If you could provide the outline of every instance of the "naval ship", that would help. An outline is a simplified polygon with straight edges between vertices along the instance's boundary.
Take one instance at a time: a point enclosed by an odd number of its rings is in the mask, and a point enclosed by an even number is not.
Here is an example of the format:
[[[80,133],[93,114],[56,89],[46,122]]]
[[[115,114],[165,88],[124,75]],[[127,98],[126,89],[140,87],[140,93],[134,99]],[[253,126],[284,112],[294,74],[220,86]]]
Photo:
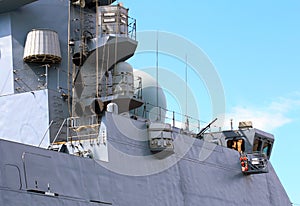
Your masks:
[[[186,115],[179,119],[180,114],[167,110],[165,92],[154,79],[141,72],[137,75],[127,60],[134,55],[138,44],[136,37],[136,19],[129,17],[129,11],[123,4],[108,0],[0,0],[0,113],[0,206],[30,205],[61,206],[82,206],[113,205],[118,206],[139,205],[148,206],[159,205],[164,206],[227,205],[280,206],[291,205],[289,198],[269,161],[274,143],[274,135],[254,128],[250,121],[240,122],[238,129],[211,131],[210,129],[217,119],[206,125],[200,125],[198,121]],[[182,124],[178,123],[181,118]]]

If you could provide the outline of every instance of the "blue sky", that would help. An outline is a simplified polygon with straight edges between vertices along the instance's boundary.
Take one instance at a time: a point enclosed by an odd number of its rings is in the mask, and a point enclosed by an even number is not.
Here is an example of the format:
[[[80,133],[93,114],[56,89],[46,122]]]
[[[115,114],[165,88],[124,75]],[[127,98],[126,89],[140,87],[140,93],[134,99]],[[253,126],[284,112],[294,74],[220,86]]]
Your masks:
[[[226,101],[226,119],[232,118],[236,127],[239,120],[252,120],[255,127],[263,129],[275,135],[275,144],[272,154],[271,161],[281,181],[293,203],[300,203],[299,175],[300,165],[297,160],[299,152],[300,139],[298,135],[300,124],[300,14],[300,1],[296,0],[278,1],[267,0],[263,1],[254,0],[250,1],[204,1],[200,0],[194,1],[162,0],[147,1],[143,0],[135,1],[123,0],[124,6],[130,8],[130,16],[137,18],[137,31],[149,30],[169,32],[184,37],[200,48],[209,58],[214,65],[223,85]],[[192,78],[194,76],[191,71],[188,75],[191,79],[188,86],[192,88],[199,103],[201,120],[208,122],[213,118],[210,110],[203,110],[203,107],[209,107],[209,94],[203,83]],[[185,63],[169,56],[161,54],[159,63],[161,67],[174,69],[179,76],[184,76]],[[155,67],[155,54],[137,54],[130,62],[135,68],[148,67]]]

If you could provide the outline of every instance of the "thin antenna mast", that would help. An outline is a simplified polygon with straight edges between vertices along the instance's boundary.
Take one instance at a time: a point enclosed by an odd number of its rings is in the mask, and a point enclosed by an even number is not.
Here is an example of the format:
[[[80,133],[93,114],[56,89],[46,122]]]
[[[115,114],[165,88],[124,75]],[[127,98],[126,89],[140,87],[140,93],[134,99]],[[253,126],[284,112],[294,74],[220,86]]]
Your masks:
[[[188,110],[187,101],[188,103],[187,98],[188,95],[187,94],[188,89],[187,86],[188,73],[187,68],[188,70],[188,65],[187,60],[188,62],[187,58],[187,54],[185,57],[185,65],[186,63],[185,68],[185,113],[187,117]]]
[[[189,130],[189,126],[188,111],[188,94],[187,96],[188,90],[187,86],[188,70],[187,55],[185,57],[185,65],[186,63],[185,68],[185,107],[186,123],[186,129]]]
[[[157,31],[156,46],[156,106],[158,110],[158,69],[159,65],[158,60],[159,62],[158,57],[158,43],[159,45],[158,38],[158,31]],[[157,111],[157,121],[158,119],[158,112],[160,111]]]

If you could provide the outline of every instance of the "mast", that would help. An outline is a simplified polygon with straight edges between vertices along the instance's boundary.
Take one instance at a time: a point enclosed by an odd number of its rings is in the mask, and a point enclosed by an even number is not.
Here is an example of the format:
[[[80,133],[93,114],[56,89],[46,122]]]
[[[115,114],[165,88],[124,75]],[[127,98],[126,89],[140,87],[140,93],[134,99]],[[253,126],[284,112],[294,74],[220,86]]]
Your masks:
[[[156,47],[156,99],[157,115],[157,122],[159,119],[159,106],[158,95],[159,97],[158,92],[158,80],[159,82],[158,75],[159,60],[158,57],[159,59],[158,49],[159,42],[158,37],[158,32],[157,30]]]

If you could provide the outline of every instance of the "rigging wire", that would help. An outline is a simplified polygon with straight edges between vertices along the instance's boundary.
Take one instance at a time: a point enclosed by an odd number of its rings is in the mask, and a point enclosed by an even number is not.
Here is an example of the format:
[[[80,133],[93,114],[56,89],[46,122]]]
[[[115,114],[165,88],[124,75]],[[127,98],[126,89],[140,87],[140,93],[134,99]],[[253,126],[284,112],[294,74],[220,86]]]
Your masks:
[[[24,80],[20,78],[19,80],[30,90],[28,91],[34,91]],[[19,85],[21,86],[20,83]]]
[[[118,35],[116,35],[115,42],[115,46],[114,57],[114,61],[116,65],[117,59],[117,47],[118,43],[117,45],[118,39]],[[120,18],[119,20],[120,13],[118,5],[117,8],[117,29],[119,29],[120,21],[119,23]],[[111,5],[112,1],[113,0],[110,0],[109,4],[110,3]],[[118,30],[115,32],[118,33]]]
[[[30,67],[26,68],[25,68],[14,70],[14,74],[17,75],[18,75],[19,72],[28,71],[34,71],[35,69],[39,69],[43,66],[34,66],[30,65]],[[59,72],[61,73],[70,74],[70,75],[73,73],[68,73],[68,71],[63,70],[64,68],[56,66],[54,66],[55,69],[59,69]],[[37,72],[37,74],[42,74],[39,72]]]
[[[17,86],[15,90],[19,92],[21,91],[19,90],[23,90],[23,92],[30,92],[26,90],[25,89],[22,84],[18,81],[16,81],[16,84],[20,85],[19,86],[18,88]]]
[[[99,96],[99,81],[98,83],[99,79],[99,57],[98,59],[99,51],[98,43],[99,41],[99,16],[98,5],[98,1],[96,1],[96,98],[100,97]]]
[[[108,86],[107,88],[108,82],[107,83],[108,78],[107,78],[109,63],[110,51],[110,47],[108,44],[107,48],[107,52],[108,56],[107,54],[106,70],[105,71],[107,72],[104,73],[105,79],[105,96],[109,95],[108,94],[108,90],[107,92]]]
[[[101,47],[103,47],[102,52],[101,66],[100,73],[100,79],[101,89],[101,93],[103,90],[103,82],[102,80],[104,68],[104,61],[105,57],[106,49],[107,42],[105,42],[103,46]],[[107,34],[108,28],[105,28],[105,38],[107,38]],[[103,32],[102,23],[101,21],[101,33]],[[98,58],[97,56],[96,58]]]

